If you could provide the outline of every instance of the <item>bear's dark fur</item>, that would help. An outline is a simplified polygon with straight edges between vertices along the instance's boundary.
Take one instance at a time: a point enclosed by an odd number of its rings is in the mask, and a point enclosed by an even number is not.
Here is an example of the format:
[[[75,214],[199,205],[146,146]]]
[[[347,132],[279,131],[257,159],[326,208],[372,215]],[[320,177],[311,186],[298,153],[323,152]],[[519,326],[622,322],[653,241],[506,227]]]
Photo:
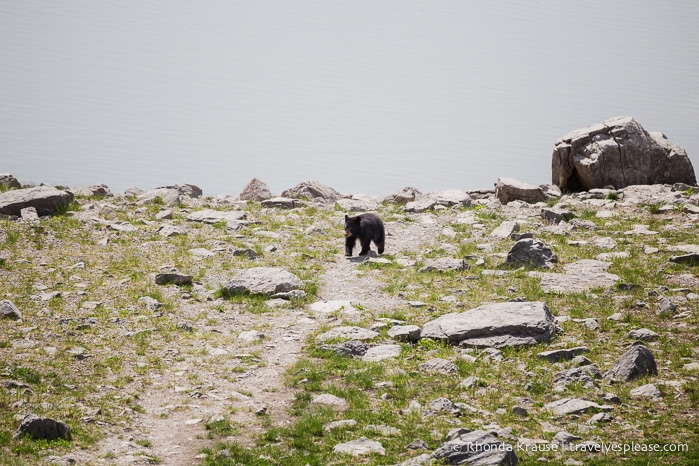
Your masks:
[[[385,243],[385,231],[383,221],[376,215],[371,213],[367,213],[352,217],[345,215],[345,234],[346,238],[345,247],[345,256],[352,256],[352,252],[358,238],[361,245],[360,257],[366,255],[370,252],[370,244],[372,240],[378,248],[378,254],[383,254]]]

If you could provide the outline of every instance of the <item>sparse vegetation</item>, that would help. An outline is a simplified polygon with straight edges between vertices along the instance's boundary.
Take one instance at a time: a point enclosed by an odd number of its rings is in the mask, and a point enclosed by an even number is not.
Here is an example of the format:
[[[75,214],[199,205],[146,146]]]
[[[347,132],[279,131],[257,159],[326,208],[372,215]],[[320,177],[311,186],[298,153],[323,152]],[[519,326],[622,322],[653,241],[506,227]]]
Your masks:
[[[577,229],[568,235],[539,225],[538,217],[522,223],[522,233],[531,232],[554,249],[559,259],[552,272],[561,272],[566,264],[607,252],[593,243],[599,237],[612,237],[629,257],[611,259],[611,270],[625,286],[582,293],[544,293],[529,269],[510,270],[501,264],[513,242],[488,240],[487,235],[509,214],[481,206],[436,210],[426,216],[436,224],[429,239],[401,250],[391,249],[392,236],[387,237],[387,263],[367,262],[352,267],[353,279],[378,280],[382,291],[400,305],[376,310],[370,300],[354,303],[357,313],[350,325],[378,328],[380,341],[389,342],[388,329],[396,321],[420,326],[443,314],[515,299],[545,302],[555,315],[569,317],[554,341],[534,347],[504,349],[498,359],[481,349],[467,349],[428,339],[401,344],[402,356],[389,362],[370,363],[339,355],[316,341],[314,337],[348,318],[341,310],[324,316],[312,316],[308,306],[326,296],[321,277],[342,261],[341,213],[336,206],[310,206],[287,211],[261,208],[256,202],[237,205],[251,222],[235,230],[226,223],[189,223],[184,212],[202,208],[225,209],[206,198],[191,206],[166,206],[160,197],[143,206],[131,201],[79,197],[64,213],[32,224],[0,219],[0,247],[6,257],[0,264],[0,299],[9,299],[23,312],[23,321],[0,320],[0,464],[30,464],[77,451],[94,452],[105,438],[145,414],[164,423],[182,423],[198,416],[198,405],[220,402],[222,417],[200,421],[203,463],[209,465],[397,464],[419,454],[405,446],[420,438],[432,450],[441,445],[447,432],[454,427],[479,428],[493,424],[511,428],[515,437],[551,441],[554,435],[541,424],[546,421],[581,437],[605,443],[688,443],[690,452],[637,455],[573,453],[518,454],[521,464],[535,464],[541,457],[556,465],[572,458],[587,464],[692,464],[699,459],[696,373],[684,368],[697,359],[697,304],[685,296],[697,290],[696,266],[670,263],[667,245],[696,244],[695,222],[678,208],[662,214],[660,203],[617,211],[615,218],[598,218],[590,206],[573,206],[574,217],[593,222],[595,229]],[[538,352],[561,347],[589,346],[587,357],[605,371],[626,348],[628,330],[647,327],[662,336],[650,345],[659,364],[660,376],[616,386],[596,382],[622,399],[611,423],[586,425],[587,418],[558,420],[541,408],[555,396],[594,396],[580,384],[571,384],[563,394],[552,393],[554,374],[572,363],[550,363],[537,357]],[[234,270],[262,265],[284,267],[305,281],[305,298],[271,304],[265,295],[228,295],[222,289]],[[298,343],[303,349],[286,368],[263,356],[273,347],[283,353],[285,341],[240,342],[241,330],[258,330],[263,334],[283,328],[293,340],[296,319],[316,320],[315,331]],[[12,440],[20,416],[30,412],[66,421],[73,431],[73,441]],[[387,454],[356,459],[333,454],[333,445],[363,436],[380,440]],[[389,230],[420,228],[419,217],[390,204],[378,208]],[[418,272],[426,258],[465,257],[471,268],[462,272]],[[263,368],[283,372],[285,386],[251,387],[239,383]],[[135,229],[120,231],[74,217],[89,205],[104,218],[129,222]],[[190,286],[154,285],[153,274],[174,268],[196,277]],[[174,211],[170,224],[184,226],[187,233],[165,238],[158,233],[155,216],[166,207]],[[169,462],[155,452],[158,443],[140,433],[131,443],[150,463]],[[418,366],[435,357],[455,363],[457,372],[448,376],[423,373]],[[660,387],[663,401],[637,401],[629,390],[650,381]],[[263,390],[270,398],[287,396],[288,406],[255,413],[254,401]],[[443,412],[427,413],[429,404],[440,397],[461,404],[462,416]],[[347,400],[347,409],[341,412],[311,402],[320,393],[329,393]],[[656,316],[656,290],[677,302],[680,310],[665,317]],[[640,223],[659,234],[645,236],[624,234]],[[328,422],[353,418],[355,425],[326,429]],[[601,329],[588,329],[574,319],[596,319]],[[197,256],[189,251],[198,247],[217,252],[213,257]],[[525,417],[514,416],[511,408],[522,405],[531,413]],[[232,251],[250,248],[258,258],[234,255]],[[473,223],[453,222],[461,214],[473,215]],[[149,391],[168,398],[155,405]],[[102,451],[99,458],[109,463],[115,454]],[[236,387],[234,398],[218,386]],[[643,252],[646,245],[659,249],[654,255]],[[375,426],[395,427],[389,435]],[[606,200],[618,201],[618,193],[610,193]],[[159,304],[150,308],[144,296]],[[408,409],[413,401],[422,411]],[[477,383],[461,384],[469,376]]]

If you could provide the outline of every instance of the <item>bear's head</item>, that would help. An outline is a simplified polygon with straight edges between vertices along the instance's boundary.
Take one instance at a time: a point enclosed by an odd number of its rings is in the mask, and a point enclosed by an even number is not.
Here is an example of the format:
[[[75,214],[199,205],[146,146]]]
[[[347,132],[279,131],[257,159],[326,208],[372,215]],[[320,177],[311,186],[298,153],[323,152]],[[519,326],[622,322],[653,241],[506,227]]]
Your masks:
[[[345,236],[348,237],[355,236],[359,234],[361,229],[360,222],[360,217],[350,217],[347,215],[345,215],[345,226],[344,224],[345,232]]]

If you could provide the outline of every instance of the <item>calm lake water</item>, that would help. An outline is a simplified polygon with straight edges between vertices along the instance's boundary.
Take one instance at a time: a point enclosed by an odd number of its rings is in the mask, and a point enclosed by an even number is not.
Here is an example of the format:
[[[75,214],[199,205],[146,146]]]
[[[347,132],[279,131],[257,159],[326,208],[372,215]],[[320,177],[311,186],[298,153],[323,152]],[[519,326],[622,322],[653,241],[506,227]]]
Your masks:
[[[304,180],[317,180],[345,193],[388,194],[406,185],[424,190],[491,188],[498,177],[511,177],[534,184],[551,182],[551,153],[555,140],[571,130],[618,115],[633,115],[648,131],[660,131],[685,148],[699,174],[699,2],[627,1],[528,1],[492,2],[389,0],[128,1],[0,1],[0,171],[14,174],[22,183],[76,185],[105,183],[116,193],[132,185],[147,189],[166,184],[191,183],[202,187],[205,195],[237,194],[253,176],[264,180],[276,194]]]

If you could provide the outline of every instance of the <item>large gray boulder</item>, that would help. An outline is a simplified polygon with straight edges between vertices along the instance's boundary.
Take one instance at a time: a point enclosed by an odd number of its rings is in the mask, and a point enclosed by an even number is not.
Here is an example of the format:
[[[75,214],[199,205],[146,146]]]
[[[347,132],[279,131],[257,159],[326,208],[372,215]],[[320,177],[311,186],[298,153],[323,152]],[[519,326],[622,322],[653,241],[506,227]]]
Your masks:
[[[344,197],[344,196],[332,188],[315,181],[303,181],[294,187],[286,190],[281,193],[281,197],[297,199],[307,199],[322,203],[332,203]]]
[[[253,178],[243,189],[238,196],[241,200],[260,202],[264,200],[272,198],[273,194],[267,184],[257,178]]]
[[[604,378],[614,382],[627,382],[646,375],[657,375],[657,366],[652,352],[645,345],[635,345],[620,357],[609,371],[605,373]]]
[[[556,141],[552,156],[552,183],[558,185],[563,192],[576,192],[611,186],[617,189],[632,185],[643,185],[683,183],[694,186],[697,182],[692,164],[684,149],[668,140],[662,133],[649,133],[631,117],[615,117],[600,123],[573,131]]]
[[[547,341],[558,331],[555,319],[544,302],[508,302],[503,303],[484,305],[461,313],[454,313],[446,314],[425,324],[420,337],[447,341],[464,346],[489,347],[497,347],[529,345]]]
[[[514,448],[500,441],[493,434],[483,430],[478,430],[467,432],[462,432],[466,429],[461,429],[457,436],[449,437],[447,442],[442,445],[432,453],[432,458],[445,461],[446,464],[455,465],[465,464],[472,465],[506,465],[510,466],[519,464]]]
[[[234,278],[223,287],[225,293],[232,295],[244,293],[261,294],[265,294],[269,296],[279,293],[287,292],[304,287],[304,282],[295,275],[280,267],[255,267],[253,268],[245,269],[236,274]]]
[[[66,208],[74,200],[74,195],[70,192],[62,190],[49,186],[40,186],[29,188],[12,190],[0,194],[0,214],[20,216],[22,209],[29,207],[34,207],[38,215],[42,216],[55,214]]]

